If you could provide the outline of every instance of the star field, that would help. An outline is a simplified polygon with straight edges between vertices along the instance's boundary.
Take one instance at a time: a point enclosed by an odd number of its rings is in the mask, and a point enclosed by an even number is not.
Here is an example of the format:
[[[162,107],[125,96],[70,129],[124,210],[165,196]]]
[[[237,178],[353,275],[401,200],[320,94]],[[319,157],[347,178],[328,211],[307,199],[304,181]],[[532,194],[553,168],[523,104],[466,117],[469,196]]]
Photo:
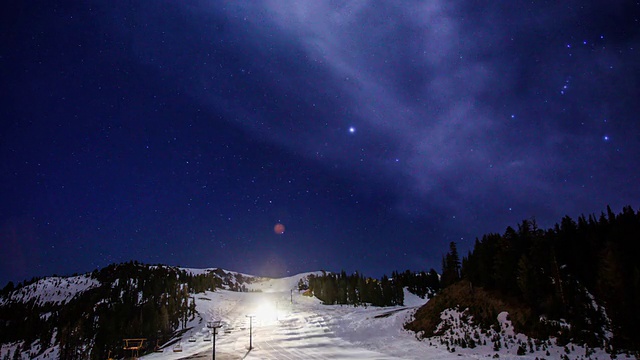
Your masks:
[[[131,4],[94,1],[75,4],[52,1],[12,2],[2,14],[0,42],[0,199],[0,282],[19,281],[35,276],[84,272],[115,262],[132,260],[195,267],[220,267],[253,274],[275,276],[319,269],[361,271],[375,277],[394,270],[439,268],[450,241],[456,241],[464,255],[476,238],[533,217],[543,229],[563,217],[640,205],[640,120],[640,2],[624,1],[594,3],[521,1],[490,4],[439,1],[373,2],[274,1],[194,2],[143,1]],[[279,236],[273,230],[276,223],[283,223],[287,231]]]

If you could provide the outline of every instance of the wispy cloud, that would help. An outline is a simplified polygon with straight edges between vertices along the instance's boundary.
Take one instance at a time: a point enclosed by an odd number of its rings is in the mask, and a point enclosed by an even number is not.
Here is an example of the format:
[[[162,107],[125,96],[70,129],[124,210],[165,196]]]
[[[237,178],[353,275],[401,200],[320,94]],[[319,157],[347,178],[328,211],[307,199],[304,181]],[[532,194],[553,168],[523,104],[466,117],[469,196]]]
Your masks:
[[[468,4],[443,1],[388,3],[369,1],[328,2],[306,1],[283,2],[279,1],[234,2],[225,10],[253,34],[252,43],[277,44],[268,50],[259,50],[254,61],[269,56],[271,63],[257,74],[273,101],[261,103],[263,110],[232,100],[234,112],[246,113],[238,122],[273,142],[326,164],[333,164],[381,181],[398,193],[398,207],[409,211],[411,207],[428,205],[455,212],[471,212],[475,206],[506,210],[509,202],[550,210],[581,194],[567,188],[563,197],[556,197],[561,180],[556,177],[559,168],[574,168],[576,173],[585,173],[584,163],[573,163],[570,155],[562,150],[568,138],[581,143],[586,138],[573,130],[564,133],[562,122],[566,112],[557,96],[563,80],[573,75],[560,39],[552,38],[548,32],[556,30],[563,18],[570,22],[579,16],[552,5],[545,9],[532,7],[529,17],[522,17],[522,11],[510,5],[474,9]],[[581,58],[574,65],[584,70],[599,66],[606,56]],[[566,99],[569,107],[587,94],[583,89],[573,89],[572,99]],[[488,196],[507,200],[487,203]],[[274,59],[282,59],[286,65],[272,63]],[[347,130],[352,126],[358,130],[352,135]],[[260,119],[252,122],[242,118]]]

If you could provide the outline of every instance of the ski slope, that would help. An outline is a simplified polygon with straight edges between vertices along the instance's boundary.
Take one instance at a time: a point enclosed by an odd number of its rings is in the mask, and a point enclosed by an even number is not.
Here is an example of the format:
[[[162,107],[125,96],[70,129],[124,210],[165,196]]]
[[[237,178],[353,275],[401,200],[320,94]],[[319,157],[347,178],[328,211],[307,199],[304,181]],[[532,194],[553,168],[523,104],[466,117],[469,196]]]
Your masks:
[[[412,352],[402,347],[419,344],[413,334],[402,330],[402,324],[413,307],[373,308],[322,305],[319,300],[301,295],[295,288],[300,277],[309,274],[303,274],[290,278],[272,279],[252,284],[249,288],[255,292],[242,293],[223,290],[195,295],[197,311],[201,314],[188,324],[188,329],[182,336],[166,343],[161,353],[155,353],[142,357],[146,360],[160,359],[211,358],[212,343],[203,339],[208,336],[207,321],[220,320],[223,325],[216,337],[216,359],[382,359],[423,358],[417,354],[407,357]],[[409,303],[415,307],[426,302],[408,293]],[[252,336],[253,348],[249,352],[249,335],[250,319],[246,315],[254,315],[252,322]],[[397,337],[403,338],[404,342],[391,345],[387,341],[398,341]],[[173,352],[178,344],[183,351]],[[386,317],[375,318],[381,314]]]
[[[434,341],[418,341],[414,333],[403,330],[403,325],[425,301],[405,290],[405,306],[379,308],[373,307],[325,306],[317,299],[304,296],[295,290],[298,280],[309,274],[301,274],[290,278],[266,280],[251,284],[250,289],[255,292],[240,293],[225,290],[195,294],[197,311],[200,315],[189,322],[185,333],[163,345],[162,351],[141,357],[146,360],[165,359],[211,359],[212,342],[204,339],[208,336],[207,321],[218,320],[223,324],[216,338],[216,359],[429,359],[486,359],[496,355],[490,344],[472,349],[458,349],[454,352],[447,351],[446,347]],[[500,359],[517,359],[532,360],[536,358],[559,359],[564,355],[563,347],[553,346],[548,354],[538,351],[521,356],[515,354],[516,348],[498,350]],[[249,349],[250,321],[248,315],[253,315],[252,326],[252,339],[253,349]],[[605,358],[603,350],[598,350],[593,358]],[[580,349],[571,354],[571,359],[584,354]],[[181,352],[174,352],[175,346],[180,346]]]
[[[250,275],[224,271],[223,276],[236,280],[242,278],[242,285],[251,292],[236,292],[225,290],[192,294],[195,301],[197,313],[175,337],[161,346],[161,351],[144,356],[143,359],[211,359],[212,343],[207,326],[207,321],[220,321],[222,325],[216,340],[216,359],[473,359],[491,358],[531,360],[538,359],[599,359],[612,358],[601,348],[593,349],[577,344],[558,345],[553,338],[542,343],[515,332],[507,312],[502,312],[497,317],[498,328],[482,331],[470,319],[465,309],[448,309],[442,312],[439,328],[446,329],[443,334],[419,341],[414,333],[404,330],[403,326],[426,301],[405,290],[404,299],[405,306],[379,308],[375,307],[330,306],[322,305],[318,299],[304,296],[296,290],[299,280],[322,272],[306,273],[279,279],[258,278]],[[100,284],[85,275],[66,278],[53,277],[42,279],[15,292],[10,299],[43,303],[65,304],[73,297]],[[19,356],[23,359],[46,360],[60,357],[59,343],[41,351],[41,345],[37,339]],[[26,344],[22,342],[0,344],[0,356],[14,354]],[[476,347],[463,346],[457,340],[474,336]],[[192,273],[208,273],[213,269],[184,269]],[[517,355],[518,348],[526,344],[525,355]],[[499,334],[499,346],[495,350],[493,337]],[[249,349],[250,326],[252,331],[253,348]],[[253,315],[251,325],[248,315]],[[146,344],[152,348],[157,344]],[[177,346],[181,352],[174,352]]]

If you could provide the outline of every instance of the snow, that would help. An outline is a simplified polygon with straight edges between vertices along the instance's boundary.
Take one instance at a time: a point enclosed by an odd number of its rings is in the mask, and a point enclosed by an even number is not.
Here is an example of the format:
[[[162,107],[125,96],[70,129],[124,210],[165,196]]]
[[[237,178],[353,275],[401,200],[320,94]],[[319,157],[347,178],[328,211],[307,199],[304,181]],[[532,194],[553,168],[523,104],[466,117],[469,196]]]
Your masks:
[[[62,277],[49,277],[41,279],[29,285],[23,287],[11,293],[10,297],[0,299],[0,305],[3,305],[10,301],[28,302],[35,299],[36,304],[41,305],[48,303],[65,304],[77,295],[92,288],[99,286],[99,282],[91,278],[87,275],[78,275],[80,276]]]
[[[508,312],[504,311],[500,313],[499,313],[497,317],[497,319],[503,334],[507,336],[515,336],[515,332],[512,323],[509,319],[509,315]]]
[[[216,353],[218,359],[433,359],[449,360],[464,358],[481,359],[492,358],[499,354],[499,359],[559,359],[565,355],[572,359],[585,356],[586,348],[570,343],[565,347],[556,346],[553,340],[531,347],[533,343],[525,335],[515,333],[507,312],[500,313],[496,319],[499,326],[485,332],[479,331],[465,309],[447,309],[441,314],[440,335],[420,341],[415,333],[404,330],[403,325],[411,319],[417,309],[428,301],[410,293],[405,289],[405,305],[390,307],[357,307],[342,305],[322,305],[318,299],[305,296],[296,290],[299,280],[321,272],[314,272],[278,279],[265,279],[242,274],[254,280],[246,285],[250,292],[236,292],[225,290],[192,294],[198,314],[187,325],[184,332],[162,345],[162,351],[144,356],[145,360],[168,359],[210,359],[212,348],[207,322],[217,320],[223,324],[216,337]],[[72,297],[98,284],[86,275],[67,278],[47,278],[30,285],[13,294],[12,298],[35,299],[39,302],[56,302],[65,303]],[[47,349],[35,358],[39,360],[58,358],[59,350],[58,346]],[[18,347],[24,348],[23,343],[2,344],[1,354],[13,354]],[[589,349],[592,358],[608,358],[609,354],[600,349]],[[474,337],[477,347],[461,347],[459,340]],[[35,343],[31,345],[32,356],[27,352],[21,353],[24,359],[34,357],[40,345]],[[253,349],[249,350],[249,334],[251,321]],[[526,346],[526,355],[516,355],[520,346]],[[500,349],[494,350],[494,339],[499,339]],[[182,352],[173,352],[175,346],[181,347]],[[193,274],[199,273],[198,269],[188,269]],[[202,273],[212,271],[206,268]]]
[[[259,359],[325,359],[329,358],[352,359],[398,359],[396,356],[360,346],[340,334],[348,334],[354,325],[362,329],[368,327],[364,324],[376,315],[403,308],[359,308],[321,305],[320,300],[303,296],[296,291],[293,292],[293,305],[291,301],[291,289],[297,285],[300,276],[287,278],[270,280],[252,284],[254,292],[240,293],[223,290],[201,294],[195,297],[197,310],[202,315],[188,324],[189,329],[180,339],[165,348],[163,352],[148,355],[143,359],[177,359],[200,354],[211,356],[211,342],[204,341],[204,336],[207,332],[206,325],[207,320],[221,320],[224,324],[217,336],[216,347],[218,356],[228,355],[232,358]],[[252,315],[253,349],[249,352],[249,319],[246,315]],[[178,353],[173,351],[175,344],[180,344],[182,351]],[[342,316],[351,313],[354,309],[361,310],[352,317]],[[195,343],[188,341],[190,337],[196,337]],[[386,318],[381,318],[379,323],[387,322]],[[380,333],[379,329],[369,333]],[[413,339],[412,335],[406,334]]]
[[[23,359],[36,360],[50,360],[59,358],[59,346],[55,346],[47,349],[39,355],[34,355],[40,352],[40,345],[37,340],[32,344],[29,352],[22,352],[21,356],[17,357],[21,360]],[[23,348],[24,346],[24,341],[17,342],[0,345],[0,354],[4,357],[7,353],[13,360],[13,355],[18,347]]]
[[[405,287],[404,292],[404,306],[409,307],[419,307],[423,305],[428,301],[410,292]]]
[[[242,273],[223,269],[217,268],[206,268],[202,269],[196,268],[189,268],[179,267],[179,269],[193,276],[202,275],[206,275],[212,272],[222,271],[227,274],[238,275],[240,275],[246,278],[254,278],[257,276]]]
[[[405,306],[385,307],[360,307],[333,305],[322,305],[318,299],[304,296],[296,290],[299,279],[312,273],[308,273],[280,279],[261,280],[248,285],[252,292],[241,293],[224,290],[195,294],[196,307],[200,315],[190,322],[185,333],[180,337],[168,342],[161,353],[155,353],[144,356],[144,360],[169,359],[211,359],[212,342],[203,340],[208,332],[206,325],[209,320],[221,320],[223,325],[216,338],[216,353],[218,359],[439,359],[444,360],[466,358],[480,359],[492,358],[496,353],[490,340],[486,346],[480,345],[472,349],[459,347],[453,352],[433,339],[419,342],[415,333],[404,330],[403,324],[410,320],[416,310],[427,301],[405,290]],[[513,333],[513,328],[506,312],[499,315],[500,332],[506,345],[498,351],[500,359],[522,359],[531,360],[535,358],[558,359],[565,354],[564,348],[549,343],[549,356],[542,349],[520,356],[516,355],[518,340],[527,342],[525,335]],[[456,321],[461,327],[463,317],[470,318],[462,311],[451,309],[442,315]],[[475,330],[474,326],[466,324],[467,328],[455,327],[450,330],[462,335]],[[249,350],[249,319],[246,315],[254,315],[252,322],[253,349]],[[584,349],[576,345],[569,357],[574,358],[584,354]],[[592,357],[605,358],[605,353],[599,350]],[[177,344],[181,346],[182,352],[172,351]],[[191,337],[196,338],[194,342],[188,341]]]
[[[276,292],[290,292],[292,289],[297,290],[298,286],[298,283],[301,278],[306,278],[310,275],[321,276],[322,272],[309,272],[296,275],[288,277],[273,279],[263,278],[265,279],[260,279],[252,284],[248,284],[247,287],[249,291]]]
[[[500,359],[561,359],[564,355],[571,359],[583,358],[587,351],[585,347],[570,343],[565,346],[557,346],[554,337],[546,341],[538,341],[520,333],[516,333],[512,323],[509,319],[509,312],[500,312],[496,318],[498,326],[483,332],[473,324],[473,317],[468,314],[468,309],[462,310],[456,308],[444,310],[441,314],[441,321],[437,327],[439,335],[426,340],[435,347],[439,347],[468,358],[493,357],[497,354]],[[602,349],[593,349],[589,348],[590,358],[595,359],[601,359],[611,357]],[[467,347],[471,338],[474,342],[474,348]],[[523,351],[524,355],[518,355],[519,347]],[[465,342],[465,346],[461,347],[461,340]],[[493,348],[498,346],[498,350]]]
[[[206,275],[217,270],[216,268],[207,268],[203,269],[193,268],[184,268],[180,267],[179,270],[185,271],[186,273],[194,276],[201,275]]]

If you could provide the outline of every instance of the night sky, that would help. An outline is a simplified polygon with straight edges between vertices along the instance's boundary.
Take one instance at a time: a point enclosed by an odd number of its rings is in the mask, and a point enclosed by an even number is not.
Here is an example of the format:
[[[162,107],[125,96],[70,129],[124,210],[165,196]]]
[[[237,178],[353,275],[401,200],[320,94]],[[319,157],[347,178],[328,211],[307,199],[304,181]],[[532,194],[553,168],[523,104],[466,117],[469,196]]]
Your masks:
[[[640,3],[633,1],[165,1],[11,1],[3,6],[0,25],[0,286],[37,276],[79,274],[116,262],[133,260],[191,267],[218,267],[259,275],[276,276],[320,269],[358,271],[376,277],[394,270],[440,270],[441,259],[452,240],[465,255],[477,238],[534,217],[541,228],[551,227],[565,215],[598,214],[609,206],[618,213],[624,205],[640,206]],[[275,223],[285,224],[285,234],[274,233]]]

